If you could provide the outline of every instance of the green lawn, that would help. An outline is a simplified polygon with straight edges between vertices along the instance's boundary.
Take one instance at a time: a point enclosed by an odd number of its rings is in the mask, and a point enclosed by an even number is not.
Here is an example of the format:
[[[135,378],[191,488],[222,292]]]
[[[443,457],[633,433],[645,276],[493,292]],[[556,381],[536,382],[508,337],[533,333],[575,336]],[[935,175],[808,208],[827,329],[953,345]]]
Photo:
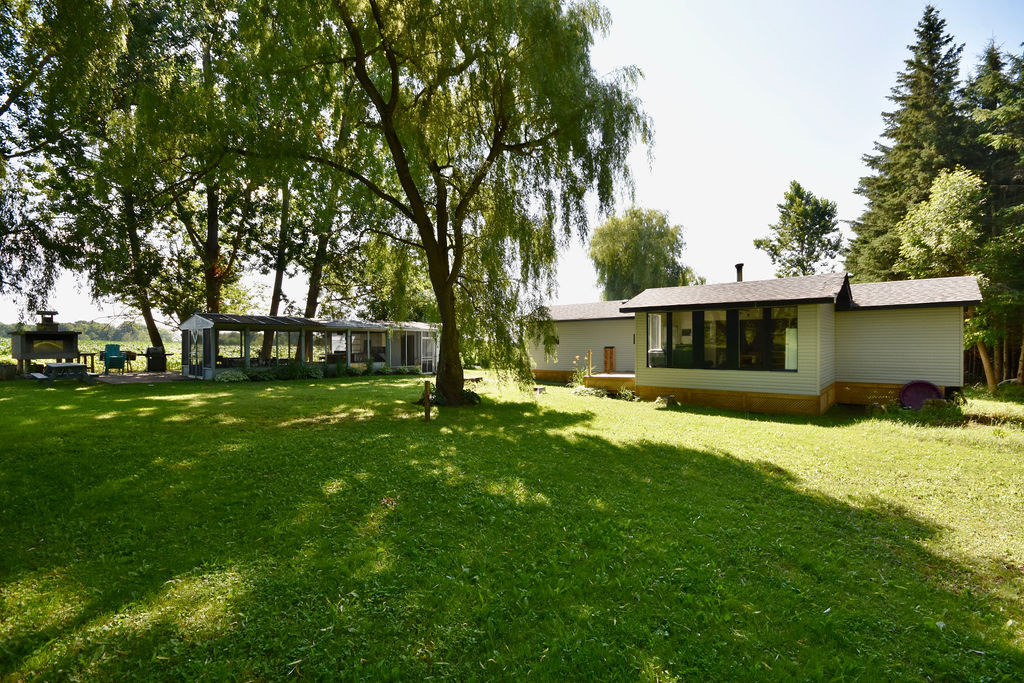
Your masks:
[[[658,410],[652,404],[577,397],[557,387],[535,399],[490,382],[481,389],[485,403],[475,408],[443,409],[427,424],[411,401],[423,387],[416,379],[374,377],[305,382],[40,387],[28,382],[0,383],[0,679],[268,679],[299,675],[312,679],[621,679],[666,680],[779,678],[1019,680],[1024,666],[1024,419],[1020,404],[975,400],[969,409],[985,418],[960,427],[933,427],[837,412],[820,419],[755,416],[712,411]]]

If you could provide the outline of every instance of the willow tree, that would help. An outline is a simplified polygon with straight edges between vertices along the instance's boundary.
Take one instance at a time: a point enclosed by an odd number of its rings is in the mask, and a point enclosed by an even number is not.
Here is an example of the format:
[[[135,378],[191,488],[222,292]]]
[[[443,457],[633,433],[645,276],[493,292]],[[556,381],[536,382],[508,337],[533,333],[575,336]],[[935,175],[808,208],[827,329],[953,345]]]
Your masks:
[[[437,387],[450,403],[462,402],[463,372],[461,357],[464,338],[483,343],[498,368],[527,369],[525,315],[550,292],[558,249],[587,228],[586,196],[594,189],[601,211],[610,212],[617,183],[629,181],[627,155],[635,139],[649,140],[650,125],[632,91],[639,72],[628,67],[604,77],[594,72],[590,52],[595,32],[608,29],[609,15],[595,2],[564,3],[557,0],[394,0],[337,0],[303,3],[269,0],[241,16],[242,34],[272,91],[305,113],[334,111],[336,100],[344,96],[347,116],[314,122],[321,145],[298,151],[304,158],[330,166],[351,180],[355,189],[390,209],[400,221],[369,228],[391,240],[422,251],[442,325]],[[338,137],[347,143],[337,151]]]

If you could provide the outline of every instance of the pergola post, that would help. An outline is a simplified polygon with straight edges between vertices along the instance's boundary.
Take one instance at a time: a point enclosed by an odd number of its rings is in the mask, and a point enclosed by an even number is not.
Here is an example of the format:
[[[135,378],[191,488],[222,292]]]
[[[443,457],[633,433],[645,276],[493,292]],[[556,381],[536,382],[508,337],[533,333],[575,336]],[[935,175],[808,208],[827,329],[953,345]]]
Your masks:
[[[243,339],[243,367],[247,369],[250,367],[250,332],[248,328],[246,328],[242,331]]]
[[[345,329],[346,343],[346,365],[351,367],[351,329]]]
[[[392,363],[391,350],[391,330],[389,327],[385,332],[385,367],[391,367]]]

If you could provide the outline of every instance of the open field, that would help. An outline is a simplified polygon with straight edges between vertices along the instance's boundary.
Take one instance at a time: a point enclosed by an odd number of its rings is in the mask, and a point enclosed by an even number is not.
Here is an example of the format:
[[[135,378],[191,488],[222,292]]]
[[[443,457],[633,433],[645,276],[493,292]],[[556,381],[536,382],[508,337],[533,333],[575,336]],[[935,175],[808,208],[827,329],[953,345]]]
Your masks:
[[[149,342],[125,341],[113,342],[98,340],[79,340],[79,348],[80,352],[91,352],[98,353],[104,350],[107,344],[119,344],[122,350],[135,351],[140,359],[136,368],[145,369],[146,359],[142,356],[149,346]],[[181,342],[168,342],[165,349],[173,354],[167,358],[168,370],[181,372]],[[11,339],[8,335],[7,339],[0,338],[0,363],[8,362],[13,363],[11,352]],[[97,370],[102,371],[102,366],[97,355],[96,364]]]
[[[959,427],[935,427],[836,411],[817,419],[656,408],[650,404],[581,397],[554,386],[537,398],[490,382],[481,386],[482,406],[441,410],[429,424],[411,403],[423,386],[414,378],[373,377],[304,382],[40,387],[24,381],[0,384],[0,678],[261,679],[288,677],[366,679],[680,679],[1019,679],[1024,663],[1024,417],[1020,404],[976,397],[967,408],[979,418]]]

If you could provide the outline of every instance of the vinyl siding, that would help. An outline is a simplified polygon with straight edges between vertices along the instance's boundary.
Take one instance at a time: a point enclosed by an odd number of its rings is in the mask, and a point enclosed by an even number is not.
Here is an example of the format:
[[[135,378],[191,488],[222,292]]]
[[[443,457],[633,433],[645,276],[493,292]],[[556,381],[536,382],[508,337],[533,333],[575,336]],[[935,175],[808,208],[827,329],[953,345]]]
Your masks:
[[[819,328],[820,332],[818,337],[819,343],[819,392],[824,390],[835,382],[835,319],[836,315],[834,305],[830,304],[818,304],[819,322]]]
[[[681,369],[671,368],[646,368],[646,336],[647,314],[637,312],[635,325],[636,343],[636,386],[673,387],[730,391],[812,395],[819,395],[819,304],[807,304],[798,306],[798,351],[797,372]]]
[[[960,386],[963,382],[963,308],[953,307],[836,312],[836,380],[841,382],[902,383],[914,380],[926,380],[942,386]]]
[[[603,350],[606,345],[615,347],[615,371],[628,373],[633,371],[634,363],[634,345],[633,338],[634,322],[632,318],[621,318],[612,320],[590,320],[557,322],[556,326],[559,342],[554,359],[546,359],[542,345],[535,344],[530,346],[530,355],[535,369],[574,371],[573,361],[576,355],[580,355],[581,363],[585,363],[586,352],[590,349],[593,353],[593,366],[595,372],[603,372]]]

